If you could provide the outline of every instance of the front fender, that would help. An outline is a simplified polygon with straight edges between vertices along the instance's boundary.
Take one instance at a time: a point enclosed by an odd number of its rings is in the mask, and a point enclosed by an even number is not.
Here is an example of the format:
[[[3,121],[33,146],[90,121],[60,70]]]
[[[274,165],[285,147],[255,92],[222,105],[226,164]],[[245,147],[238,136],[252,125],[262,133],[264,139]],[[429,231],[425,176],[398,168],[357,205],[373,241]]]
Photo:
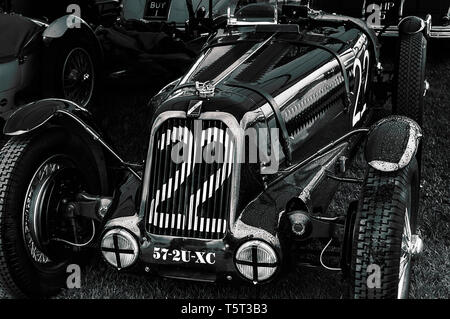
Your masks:
[[[108,192],[108,174],[105,156],[113,154],[116,155],[102,140],[100,136],[96,131],[92,117],[88,111],[74,103],[70,101],[59,99],[44,99],[23,106],[17,109],[7,120],[3,129],[3,133],[7,136],[22,136],[34,133],[37,134],[48,129],[55,128],[63,129],[78,137],[83,143],[95,162],[101,181],[102,191]],[[101,140],[103,144],[98,143]]]
[[[7,120],[3,129],[3,133],[8,136],[15,136],[27,134],[52,123],[60,122],[60,117],[64,116],[66,118],[73,116],[80,118],[82,122],[92,122],[90,113],[85,109],[70,101],[61,99],[45,99],[30,103],[18,108]]]
[[[429,34],[429,25],[431,21],[432,20],[426,21],[416,16],[409,16],[404,18],[403,18],[399,23],[398,27],[400,35],[413,35],[418,33],[423,32],[427,35]]]
[[[422,135],[422,130],[416,122],[404,116],[391,116],[381,120],[373,125],[368,134],[365,150],[365,156],[368,164],[379,171],[388,172],[397,171],[407,166],[417,153]]]
[[[44,30],[43,35],[44,40],[47,39],[55,39],[63,37],[69,29],[70,30],[82,29],[86,28],[94,33],[91,27],[81,18],[75,15],[70,14],[61,17],[54,21]]]
[[[44,41],[48,46],[52,41],[66,37],[73,36],[77,36],[82,39],[90,42],[93,46],[97,52],[95,53],[103,60],[103,50],[101,44],[98,39],[90,25],[81,18],[73,14],[69,14],[61,17],[56,20],[49,25],[44,31],[42,35]]]

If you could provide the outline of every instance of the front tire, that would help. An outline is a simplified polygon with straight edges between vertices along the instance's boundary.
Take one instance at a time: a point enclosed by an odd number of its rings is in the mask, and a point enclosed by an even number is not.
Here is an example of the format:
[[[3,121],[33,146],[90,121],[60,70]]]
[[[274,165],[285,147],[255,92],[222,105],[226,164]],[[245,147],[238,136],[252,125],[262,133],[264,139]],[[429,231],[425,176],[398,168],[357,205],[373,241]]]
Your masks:
[[[32,297],[47,297],[55,294],[65,285],[67,276],[67,266],[75,260],[78,252],[70,246],[56,240],[60,238],[77,242],[80,233],[71,237],[67,234],[77,234],[73,227],[84,228],[80,232],[92,232],[90,221],[77,220],[73,223],[61,212],[63,199],[74,195],[81,186],[90,191],[99,190],[98,178],[89,160],[81,155],[86,153],[77,141],[61,131],[52,131],[39,136],[12,137],[0,151],[0,289],[15,298]]]
[[[419,195],[419,179],[417,162],[414,158],[411,163],[400,171],[390,173],[380,172],[369,166],[362,192],[354,228],[352,248],[351,276],[352,292],[353,297],[357,299],[388,299],[398,298],[403,299],[408,297],[411,268],[411,258],[415,252],[413,248],[415,244],[420,246],[421,242],[416,234],[417,228],[418,201]]]
[[[425,80],[427,47],[427,41],[425,37],[421,32],[416,34],[401,36],[399,40],[399,49],[396,64],[396,80],[393,104],[393,113],[399,115],[407,116],[415,121],[422,127],[423,123],[423,113],[424,97],[426,93],[426,84]]]

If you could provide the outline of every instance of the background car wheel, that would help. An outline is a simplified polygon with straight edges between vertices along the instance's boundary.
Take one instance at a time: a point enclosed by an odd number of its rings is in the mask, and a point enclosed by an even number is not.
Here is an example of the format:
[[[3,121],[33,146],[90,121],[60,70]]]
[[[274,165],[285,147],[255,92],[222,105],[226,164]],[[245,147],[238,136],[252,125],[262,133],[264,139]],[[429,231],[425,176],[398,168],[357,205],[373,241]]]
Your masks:
[[[417,34],[400,37],[398,55],[396,63],[396,82],[395,93],[393,99],[393,113],[406,116],[414,120],[422,127],[423,123],[423,112],[424,98],[426,91],[425,75],[426,69],[427,41],[422,32]]]
[[[45,297],[55,294],[65,285],[67,276],[66,272],[68,263],[81,263],[77,258],[78,249],[61,242],[61,239],[81,243],[86,242],[85,238],[92,238],[93,228],[91,221],[80,217],[69,218],[64,203],[70,202],[80,190],[94,191],[99,189],[98,175],[88,159],[80,154],[86,154],[81,145],[69,136],[58,131],[52,131],[41,136],[21,137],[12,137],[0,151],[0,289],[13,297]]]
[[[400,171],[389,173],[381,172],[369,167],[362,191],[355,223],[352,247],[351,276],[351,293],[353,297],[358,299],[363,298],[375,299],[388,298],[407,298],[408,296],[411,267],[411,257],[421,251],[421,239],[416,235],[419,193],[419,182],[417,162],[414,158],[411,163]]]
[[[74,102],[83,107],[89,108],[93,105],[97,83],[97,73],[96,58],[90,45],[84,41],[73,38],[69,38],[61,40],[57,40],[48,47],[44,54],[43,87],[44,97],[54,97],[66,99]]]

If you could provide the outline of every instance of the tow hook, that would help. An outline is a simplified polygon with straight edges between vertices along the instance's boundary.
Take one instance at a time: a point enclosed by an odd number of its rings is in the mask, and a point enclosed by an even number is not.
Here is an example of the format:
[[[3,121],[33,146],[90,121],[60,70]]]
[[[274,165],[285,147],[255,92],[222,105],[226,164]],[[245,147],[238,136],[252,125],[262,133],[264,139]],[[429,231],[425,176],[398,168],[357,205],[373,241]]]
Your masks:
[[[68,202],[66,208],[66,214],[71,215],[82,216],[93,220],[102,221],[107,213],[110,209],[113,203],[113,198],[96,196],[90,195],[86,193],[81,193],[77,195],[76,201]]]

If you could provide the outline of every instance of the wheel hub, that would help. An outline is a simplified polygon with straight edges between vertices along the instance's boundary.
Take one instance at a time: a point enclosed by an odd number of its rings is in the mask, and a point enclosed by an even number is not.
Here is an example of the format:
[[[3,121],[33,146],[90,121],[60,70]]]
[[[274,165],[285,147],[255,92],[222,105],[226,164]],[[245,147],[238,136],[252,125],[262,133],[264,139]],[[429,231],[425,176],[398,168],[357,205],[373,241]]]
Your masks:
[[[408,244],[406,248],[407,253],[412,257],[414,257],[421,254],[423,251],[423,241],[419,235],[412,235],[411,239]]]
[[[89,102],[92,96],[94,87],[94,67],[93,62],[88,52],[81,48],[74,48],[68,55],[64,64],[63,73],[63,89],[65,98],[73,101],[85,107]]]
[[[23,237],[29,252],[33,260],[38,264],[46,264],[54,260],[53,256],[63,257],[65,248],[59,243],[52,242],[52,238],[60,233],[61,221],[67,216],[65,202],[69,201],[80,185],[70,176],[75,176],[73,167],[70,162],[57,156],[49,159],[37,169],[29,185],[26,195],[25,204],[23,210]]]

